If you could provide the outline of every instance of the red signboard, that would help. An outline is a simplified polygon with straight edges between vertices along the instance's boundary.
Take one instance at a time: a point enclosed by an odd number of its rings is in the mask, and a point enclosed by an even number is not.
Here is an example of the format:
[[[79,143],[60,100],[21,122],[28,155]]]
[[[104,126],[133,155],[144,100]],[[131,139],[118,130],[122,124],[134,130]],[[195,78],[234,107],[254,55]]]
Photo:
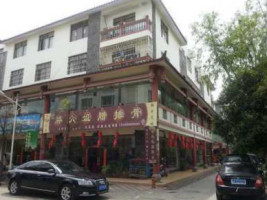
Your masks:
[[[112,128],[128,127],[141,126],[156,126],[157,120],[157,103],[148,103],[146,104],[137,104],[125,105],[114,107],[94,108],[86,110],[79,111],[61,112],[62,113],[51,114],[49,122],[49,132],[60,132],[78,130],[94,130]]]

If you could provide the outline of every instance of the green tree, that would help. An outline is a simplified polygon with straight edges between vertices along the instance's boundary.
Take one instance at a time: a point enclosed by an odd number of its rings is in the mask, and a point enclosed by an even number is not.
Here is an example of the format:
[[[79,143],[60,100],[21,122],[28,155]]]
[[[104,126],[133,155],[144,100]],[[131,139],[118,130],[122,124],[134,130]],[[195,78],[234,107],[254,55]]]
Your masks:
[[[210,13],[204,15],[200,22],[194,23],[192,27],[192,33],[196,40],[196,44],[198,51],[198,59],[204,61],[203,66],[210,75],[213,80],[217,79],[219,75],[223,75],[224,79],[227,81],[233,80],[239,71],[245,68],[252,68],[264,61],[267,55],[267,8],[267,3],[266,5],[260,0],[254,1],[248,0],[246,3],[246,7],[245,11],[239,11],[231,21],[222,23],[219,18],[218,14],[214,12]]]
[[[238,73],[235,79],[228,84],[224,89],[221,95],[218,103],[223,105],[222,115],[215,118],[215,133],[221,136],[229,143],[233,145],[235,151],[239,153],[253,152],[263,154],[261,155],[267,156],[267,144],[266,146],[267,138],[267,87],[267,60],[253,68],[244,70]]]

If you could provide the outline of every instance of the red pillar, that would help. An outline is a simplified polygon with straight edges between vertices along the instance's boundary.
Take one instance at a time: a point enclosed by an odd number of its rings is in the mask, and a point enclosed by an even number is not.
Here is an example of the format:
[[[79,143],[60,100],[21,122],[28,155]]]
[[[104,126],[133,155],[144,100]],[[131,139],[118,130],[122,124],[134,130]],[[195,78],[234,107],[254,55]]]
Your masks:
[[[45,155],[46,147],[45,143],[46,139],[46,134],[41,134],[40,139],[40,152],[39,156],[40,160],[45,159]],[[44,114],[46,114],[50,112],[50,95],[46,95],[45,97],[44,108]]]
[[[203,160],[204,168],[208,167],[207,166],[207,162],[206,151],[206,141],[203,141],[203,146],[204,144],[203,151]]]
[[[154,101],[158,102],[158,80],[157,76],[155,76],[152,81],[152,101]]]
[[[197,149],[196,144],[196,138],[193,138],[193,148],[192,152],[193,156],[192,154],[193,158],[192,157],[193,161],[192,163],[193,165],[192,171],[193,169],[194,173],[197,169],[196,168],[197,159],[196,161],[197,158],[196,157],[196,147]]]

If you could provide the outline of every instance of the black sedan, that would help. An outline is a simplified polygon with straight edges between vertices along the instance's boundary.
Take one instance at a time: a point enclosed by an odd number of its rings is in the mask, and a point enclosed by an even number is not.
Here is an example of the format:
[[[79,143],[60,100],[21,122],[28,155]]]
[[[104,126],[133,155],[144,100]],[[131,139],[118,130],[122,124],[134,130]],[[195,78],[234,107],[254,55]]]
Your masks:
[[[57,194],[61,200],[72,200],[78,197],[82,197],[93,196],[108,192],[109,188],[109,184],[104,176],[100,175],[91,174],[86,172],[74,163],[69,161],[44,161],[31,161],[19,166],[16,168],[8,172],[8,176],[9,182],[8,187],[10,194],[15,195],[19,194],[21,190],[25,189]]]
[[[249,199],[254,199],[261,200],[265,199],[265,187],[261,176],[253,165],[249,163],[233,163],[229,164],[226,164],[222,166],[216,178],[216,192],[217,200],[222,200],[224,197],[235,196],[249,197]]]

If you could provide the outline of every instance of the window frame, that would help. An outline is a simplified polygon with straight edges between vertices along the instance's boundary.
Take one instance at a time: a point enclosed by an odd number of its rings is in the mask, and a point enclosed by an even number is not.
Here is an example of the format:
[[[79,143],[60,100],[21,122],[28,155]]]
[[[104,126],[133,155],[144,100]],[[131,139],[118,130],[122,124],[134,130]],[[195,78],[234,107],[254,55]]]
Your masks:
[[[23,83],[24,72],[24,68],[20,69],[11,71],[10,78],[9,87],[13,87],[15,86],[22,85]],[[16,75],[20,77],[18,77],[19,80],[18,81],[14,83],[14,79],[13,81],[14,77],[12,76],[15,72],[16,74],[16,72],[20,74]],[[16,76],[15,74],[14,76]]]
[[[40,35],[39,38],[38,51],[42,51],[53,47],[53,41],[54,35],[54,31],[50,32],[49,32],[45,34]],[[48,47],[46,48],[43,42],[44,42],[47,38],[48,40]]]
[[[68,69],[67,73],[69,74],[73,74],[77,73],[84,72],[86,71],[87,63],[87,53],[81,53],[83,54],[74,55],[69,57],[68,60]],[[70,66],[72,62],[77,62],[74,66],[72,70],[71,71],[71,66]],[[83,62],[83,58],[86,62],[84,67],[83,65],[84,64]]]
[[[48,62],[47,62],[39,64],[36,65],[35,78],[35,82],[41,81],[44,80],[50,79],[51,75],[51,68],[52,62],[50,61]],[[42,71],[40,70],[46,70],[46,72],[44,78],[41,77],[43,77],[42,75]],[[40,71],[39,75],[39,79],[37,79],[37,75],[39,74],[36,74]],[[38,69],[39,66],[42,69]]]
[[[107,107],[114,106],[115,102],[115,95],[111,94],[109,95],[105,95],[101,96],[101,107]],[[107,98],[108,97],[112,97],[112,103],[110,104],[103,105],[103,98]]]
[[[20,57],[24,56],[26,55],[27,47],[27,40],[20,42],[15,44],[14,48],[14,52],[13,57],[14,59]],[[22,54],[20,55],[18,55],[18,51],[21,47],[22,49]]]
[[[83,20],[85,21],[81,21],[77,23],[71,25],[70,32],[70,42],[71,42],[82,39],[88,37],[88,20]],[[76,34],[77,34],[75,38],[74,39],[73,33],[76,32]],[[81,29],[80,32],[81,30],[80,34],[81,34],[79,37],[79,29]]]
[[[169,43],[169,30],[166,24],[161,20],[161,37],[165,40],[168,45]]]

